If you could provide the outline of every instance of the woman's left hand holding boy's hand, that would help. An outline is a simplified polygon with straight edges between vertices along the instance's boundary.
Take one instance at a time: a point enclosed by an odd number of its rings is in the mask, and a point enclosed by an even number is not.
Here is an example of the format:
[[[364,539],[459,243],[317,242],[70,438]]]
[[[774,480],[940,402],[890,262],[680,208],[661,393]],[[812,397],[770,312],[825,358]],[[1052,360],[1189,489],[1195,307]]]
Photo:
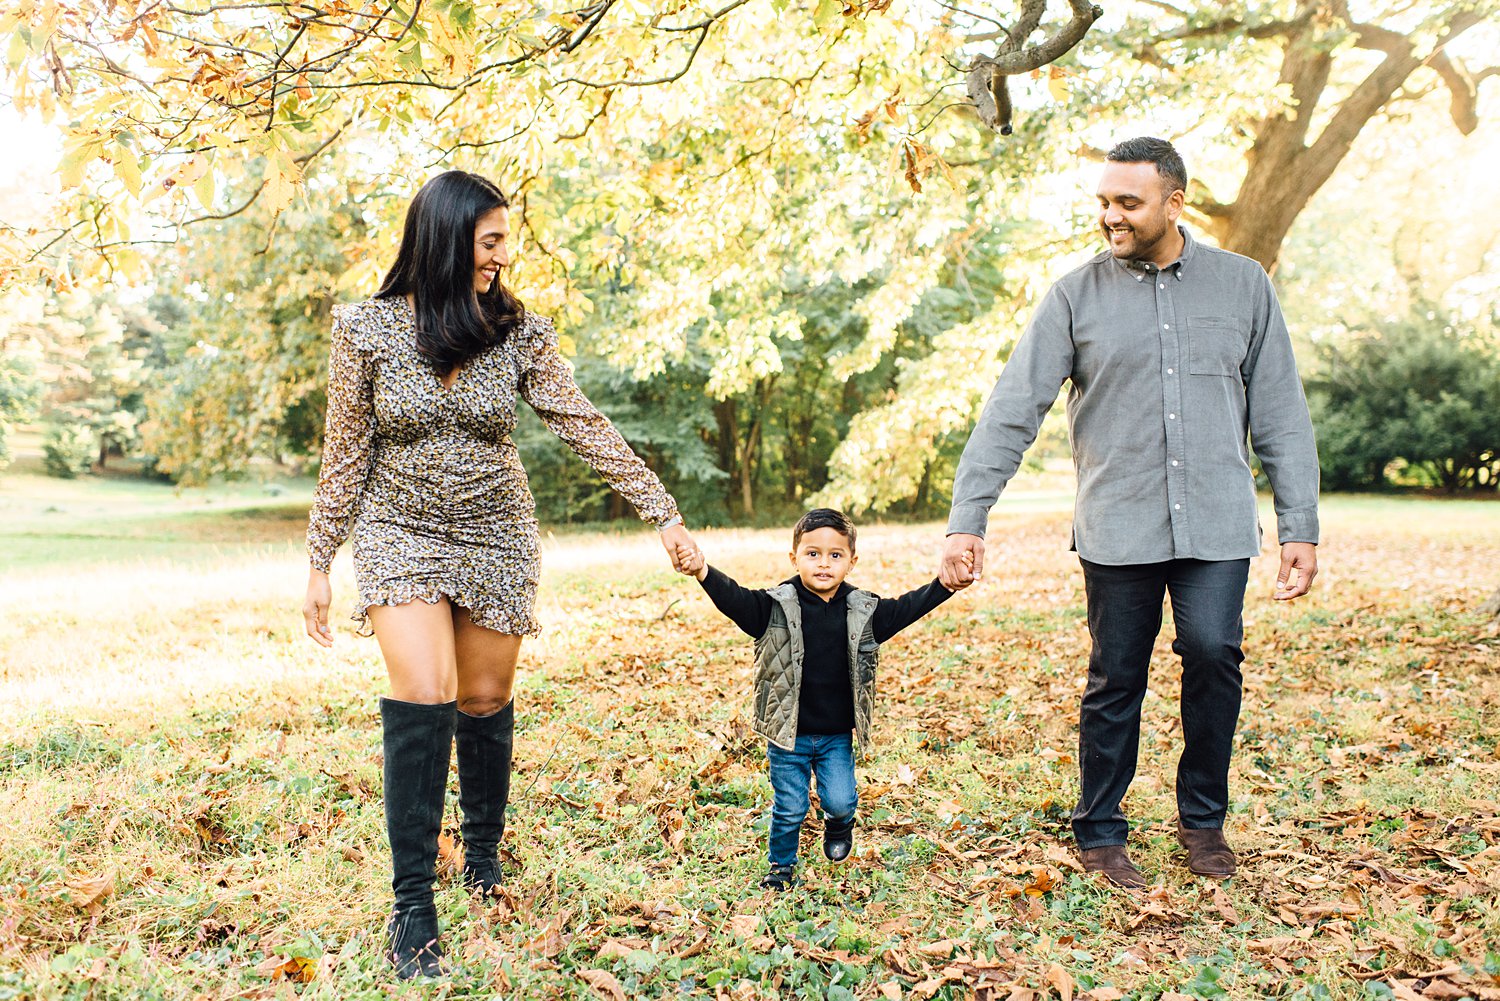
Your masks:
[[[660,533],[662,543],[667,552],[675,570],[688,576],[696,576],[703,565],[703,554],[684,526],[680,523],[664,529]]]

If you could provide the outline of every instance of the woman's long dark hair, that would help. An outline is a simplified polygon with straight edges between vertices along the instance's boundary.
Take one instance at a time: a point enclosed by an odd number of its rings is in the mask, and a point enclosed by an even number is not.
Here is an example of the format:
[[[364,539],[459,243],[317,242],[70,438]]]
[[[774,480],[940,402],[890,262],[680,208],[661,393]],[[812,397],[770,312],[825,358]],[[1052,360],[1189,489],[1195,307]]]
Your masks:
[[[501,343],[518,327],[525,314],[524,305],[497,279],[485,293],[475,292],[475,228],[481,216],[509,204],[504,194],[489,179],[454,169],[432,178],[417,192],[408,209],[398,254],[375,297],[383,299],[413,294],[415,300],[416,340],[419,352],[429,360],[439,375],[446,376],[483,350]]]

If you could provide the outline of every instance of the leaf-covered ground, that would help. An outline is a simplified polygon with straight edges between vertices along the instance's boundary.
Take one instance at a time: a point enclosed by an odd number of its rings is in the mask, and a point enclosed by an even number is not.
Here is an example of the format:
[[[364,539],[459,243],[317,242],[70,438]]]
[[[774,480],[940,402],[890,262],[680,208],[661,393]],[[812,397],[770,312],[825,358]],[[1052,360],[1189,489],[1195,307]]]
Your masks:
[[[876,754],[862,770],[857,855],[838,868],[822,861],[815,822],[806,830],[801,889],[776,897],[759,892],[769,796],[761,746],[746,726],[750,645],[692,583],[670,573],[650,533],[549,537],[542,605],[547,635],[527,645],[519,688],[517,771],[506,843],[513,874],[503,898],[480,904],[457,888],[448,854],[438,897],[455,974],[443,983],[397,988],[379,957],[389,866],[381,825],[377,698],[385,684],[375,644],[342,632],[331,655],[304,639],[298,609],[304,570],[281,511],[268,515],[287,536],[184,567],[131,555],[113,561],[107,532],[93,542],[87,566],[10,569],[0,583],[0,998],[720,997],[725,998],[1500,998],[1500,636],[1474,609],[1500,582],[1500,505],[1336,498],[1328,501],[1322,575],[1313,597],[1289,606],[1268,600],[1274,565],[1256,561],[1247,613],[1246,689],[1228,830],[1244,861],[1240,875],[1222,885],[1190,876],[1172,839],[1178,674],[1164,629],[1147,704],[1139,775],[1128,800],[1135,856],[1156,882],[1140,894],[1106,888],[1077,871],[1065,822],[1076,792],[1076,718],[1086,649],[1080,572],[1065,547],[1067,513],[1016,509],[995,516],[988,578],[891,642],[883,653]],[[861,533],[857,583],[893,594],[929,578],[942,533],[938,526],[871,526]],[[703,532],[710,559],[746,583],[770,584],[786,575],[785,532]],[[352,599],[347,562],[339,564],[340,610]],[[258,544],[276,532],[246,523],[244,541]]]

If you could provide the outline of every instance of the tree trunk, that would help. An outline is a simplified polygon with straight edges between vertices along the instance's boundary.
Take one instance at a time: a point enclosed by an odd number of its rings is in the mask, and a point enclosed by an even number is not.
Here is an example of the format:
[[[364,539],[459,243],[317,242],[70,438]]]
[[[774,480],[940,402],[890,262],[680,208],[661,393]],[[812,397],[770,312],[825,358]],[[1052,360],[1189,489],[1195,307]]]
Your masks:
[[[729,475],[725,499],[726,506],[732,510],[735,505],[736,476],[734,475],[738,467],[739,420],[735,401],[731,398],[719,401],[715,405],[714,410],[718,431],[716,446],[719,468]]]
[[[754,519],[754,483],[761,443],[766,401],[769,395],[769,380],[763,380],[755,385],[755,410],[742,442],[738,472],[739,478],[741,511],[746,518]]]
[[[1494,617],[1500,617],[1500,589],[1497,589],[1485,603],[1480,606],[1480,610],[1481,614]]]
[[[1223,204],[1198,195],[1192,204],[1208,218],[1208,230],[1224,248],[1252,258],[1274,273],[1281,246],[1298,215],[1344,159],[1361,130],[1385,107],[1415,70],[1441,57],[1443,45],[1481,20],[1480,16],[1455,4],[1446,12],[1446,26],[1434,44],[1419,51],[1415,38],[1381,26],[1354,23],[1337,0],[1303,0],[1287,25],[1279,83],[1291,87],[1292,106],[1264,117],[1255,131],[1255,140],[1247,155],[1247,172],[1233,203]],[[1311,126],[1327,89],[1335,57],[1326,34],[1329,17],[1343,19],[1361,49],[1383,52],[1385,57],[1332,112],[1322,130],[1309,142]]]

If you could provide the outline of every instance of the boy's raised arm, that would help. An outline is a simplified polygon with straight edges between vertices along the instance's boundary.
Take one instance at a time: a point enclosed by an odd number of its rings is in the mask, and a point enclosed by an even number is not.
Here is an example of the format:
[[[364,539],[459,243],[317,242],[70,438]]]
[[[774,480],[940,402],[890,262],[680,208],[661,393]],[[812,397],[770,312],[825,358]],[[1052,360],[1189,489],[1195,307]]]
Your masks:
[[[711,566],[705,566],[698,577],[700,584],[718,609],[733,621],[743,632],[758,639],[767,629],[774,600],[765,591],[745,588],[721,571]]]
[[[872,627],[876,642],[883,643],[936,608],[949,598],[953,592],[943,585],[940,579],[935,578],[929,583],[895,598],[880,598],[872,620]]]

